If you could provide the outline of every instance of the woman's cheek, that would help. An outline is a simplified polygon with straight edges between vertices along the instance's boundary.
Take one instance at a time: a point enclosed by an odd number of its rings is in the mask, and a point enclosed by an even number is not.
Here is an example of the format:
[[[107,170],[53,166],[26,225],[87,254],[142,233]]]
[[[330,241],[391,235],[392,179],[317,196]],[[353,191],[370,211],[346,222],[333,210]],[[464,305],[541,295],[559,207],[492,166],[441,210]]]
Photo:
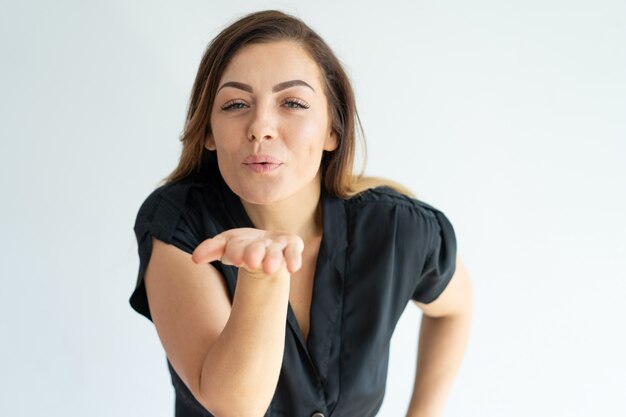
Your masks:
[[[303,120],[298,123],[294,123],[289,129],[289,136],[290,142],[298,144],[309,144],[314,148],[318,147],[322,148],[324,143],[324,132],[318,120]]]

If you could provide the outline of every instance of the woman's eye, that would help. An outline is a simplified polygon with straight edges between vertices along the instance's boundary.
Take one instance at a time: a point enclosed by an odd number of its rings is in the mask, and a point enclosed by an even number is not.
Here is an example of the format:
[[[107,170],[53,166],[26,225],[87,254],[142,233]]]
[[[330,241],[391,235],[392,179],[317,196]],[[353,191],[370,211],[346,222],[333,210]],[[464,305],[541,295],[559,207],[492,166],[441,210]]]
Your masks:
[[[224,104],[221,108],[221,110],[227,111],[232,110],[237,110],[242,109],[247,107],[246,103],[241,101],[231,101]]]
[[[301,100],[297,99],[287,99],[284,103],[283,105],[288,108],[299,109],[308,109],[309,105],[305,102]]]

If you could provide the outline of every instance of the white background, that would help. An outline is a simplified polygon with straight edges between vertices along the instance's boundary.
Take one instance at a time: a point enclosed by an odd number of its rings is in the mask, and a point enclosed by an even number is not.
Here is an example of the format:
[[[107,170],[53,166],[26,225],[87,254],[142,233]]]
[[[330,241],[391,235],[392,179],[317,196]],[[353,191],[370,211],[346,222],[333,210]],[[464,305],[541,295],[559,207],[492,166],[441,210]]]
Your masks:
[[[177,162],[187,101],[199,61],[209,40],[224,26],[247,12],[274,7],[300,16],[324,37],[345,64],[355,88],[369,146],[368,174],[389,177],[409,186],[424,200],[446,212],[456,228],[460,253],[470,268],[475,288],[475,316],[469,349],[447,406],[446,416],[623,416],[626,381],[625,338],[626,178],[626,3],[622,1],[486,1],[347,2],[235,1],[214,3],[202,1],[2,1],[0,12],[0,220],[1,224],[0,281],[0,416],[173,416],[173,393],[163,351],[152,324],[132,310],[127,302],[135,283],[138,264],[133,226],[140,203]],[[420,310],[410,305],[394,334],[386,398],[379,416],[402,416],[411,393]]]

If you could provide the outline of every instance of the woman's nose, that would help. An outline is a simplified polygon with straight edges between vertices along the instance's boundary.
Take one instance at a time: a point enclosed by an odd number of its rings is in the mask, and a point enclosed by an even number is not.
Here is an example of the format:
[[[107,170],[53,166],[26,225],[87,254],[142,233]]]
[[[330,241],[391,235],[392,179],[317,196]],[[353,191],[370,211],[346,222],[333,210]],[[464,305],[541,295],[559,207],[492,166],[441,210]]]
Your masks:
[[[250,141],[261,141],[275,138],[277,133],[276,124],[276,118],[270,106],[257,106],[254,112],[253,118],[250,123],[247,136]]]

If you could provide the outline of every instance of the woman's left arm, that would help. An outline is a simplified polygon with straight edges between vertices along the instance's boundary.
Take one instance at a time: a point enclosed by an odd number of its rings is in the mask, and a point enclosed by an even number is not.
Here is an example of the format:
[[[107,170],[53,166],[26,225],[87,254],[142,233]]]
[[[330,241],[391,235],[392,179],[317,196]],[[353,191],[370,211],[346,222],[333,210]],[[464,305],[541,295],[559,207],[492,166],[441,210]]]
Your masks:
[[[461,261],[457,256],[455,273],[447,287],[437,299],[429,304],[417,303],[424,313],[421,324],[415,382],[407,417],[443,417],[444,406],[461,362],[468,340],[472,311],[472,292],[468,272]]]

